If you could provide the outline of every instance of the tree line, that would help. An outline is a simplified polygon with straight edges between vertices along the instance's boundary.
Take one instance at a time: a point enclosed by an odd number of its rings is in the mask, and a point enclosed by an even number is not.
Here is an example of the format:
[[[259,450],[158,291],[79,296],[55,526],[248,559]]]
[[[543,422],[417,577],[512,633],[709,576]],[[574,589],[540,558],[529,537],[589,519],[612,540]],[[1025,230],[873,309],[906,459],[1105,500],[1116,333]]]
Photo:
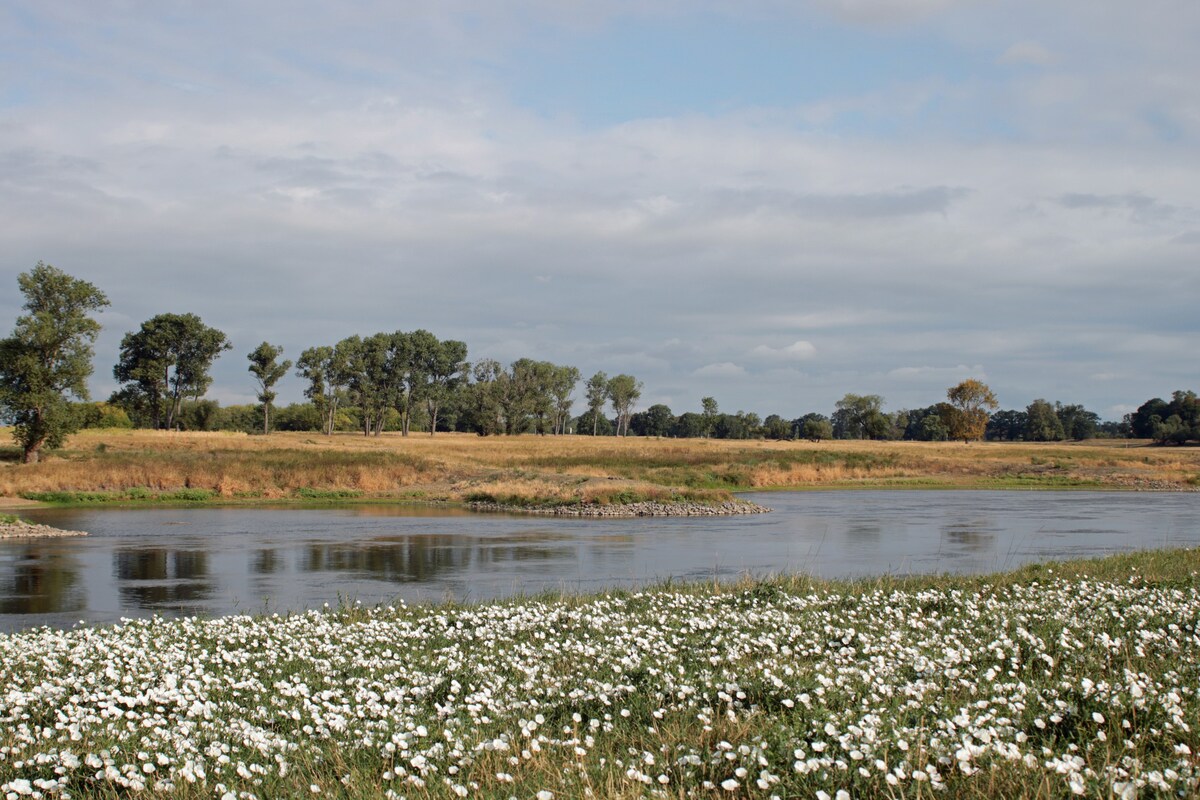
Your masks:
[[[91,317],[110,303],[94,285],[40,262],[17,280],[25,302],[12,335],[0,341],[0,415],[13,429],[26,462],[36,461],[42,447],[55,447],[79,427],[116,427],[263,432],[274,430],[357,431],[363,434],[458,431],[489,435],[532,433],[735,439],[841,439],[1057,441],[1102,436],[1148,438],[1164,444],[1200,440],[1200,404],[1194,391],[1175,391],[1170,401],[1152,398],[1120,422],[1105,422],[1083,406],[1037,399],[1023,410],[1001,410],[989,386],[970,378],[947,390],[946,400],[924,408],[884,412],[882,395],[845,394],[829,416],[814,412],[793,419],[744,412],[722,413],[714,397],[701,398],[701,411],[676,415],[663,403],[635,412],[644,385],[632,375],[596,373],[583,383],[586,411],[572,416],[582,375],[576,367],[521,357],[507,366],[487,357],[470,363],[466,342],[439,339],[427,330],[383,332],[304,349],[294,364],[308,402],[275,409],[275,386],[294,367],[281,348],[264,341],[247,355],[259,405],[225,407],[205,398],[214,360],[233,347],[223,332],[208,326],[195,314],[158,314],[124,336],[113,375],[120,386],[105,403],[88,403],[87,379],[92,373],[93,347],[100,325]]]

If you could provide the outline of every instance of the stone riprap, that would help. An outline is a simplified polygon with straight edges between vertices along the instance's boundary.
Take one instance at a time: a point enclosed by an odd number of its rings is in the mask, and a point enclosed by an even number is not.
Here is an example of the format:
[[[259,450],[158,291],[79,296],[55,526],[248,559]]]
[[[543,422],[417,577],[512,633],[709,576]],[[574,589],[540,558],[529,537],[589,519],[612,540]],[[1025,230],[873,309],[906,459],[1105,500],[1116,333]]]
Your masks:
[[[722,503],[710,504],[691,502],[666,502],[648,501],[623,504],[585,505],[570,505],[547,507],[528,507],[487,502],[468,503],[467,507],[474,511],[535,514],[540,515],[574,517],[635,517],[652,516],[656,517],[677,516],[720,516],[769,513],[770,509],[749,501],[735,500]]]
[[[87,532],[63,530],[51,526],[31,523],[20,520],[17,521],[0,523],[0,539],[19,538],[46,537],[85,536]]]

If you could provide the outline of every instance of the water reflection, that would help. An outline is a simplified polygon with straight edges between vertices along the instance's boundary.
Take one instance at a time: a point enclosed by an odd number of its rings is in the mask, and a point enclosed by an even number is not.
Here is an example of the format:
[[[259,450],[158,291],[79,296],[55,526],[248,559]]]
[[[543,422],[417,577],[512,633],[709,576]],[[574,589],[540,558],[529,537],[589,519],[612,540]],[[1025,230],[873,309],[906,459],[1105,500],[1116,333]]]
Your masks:
[[[1200,495],[958,492],[813,492],[753,497],[774,510],[770,515],[727,518],[571,520],[499,515],[470,515],[441,509],[365,507],[347,509],[247,508],[42,510],[27,514],[32,520],[93,533],[81,539],[0,541],[0,631],[45,624],[70,625],[80,619],[107,623],[126,616],[191,613],[220,614],[250,610],[300,610],[348,599],[376,602],[437,600],[449,596],[478,600],[548,590],[592,591],[615,586],[641,586],[671,578],[698,580],[803,571],[821,577],[1003,570],[1033,561],[1153,547],[1200,545]]]
[[[882,527],[878,522],[872,521],[855,521],[850,523],[846,531],[847,538],[856,545],[870,545],[879,541],[882,536]]]
[[[257,575],[270,575],[279,572],[285,567],[276,549],[270,549],[259,549],[254,555],[251,566],[251,571]]]
[[[329,572],[362,573],[391,582],[427,582],[442,577],[486,568],[490,566],[520,562],[535,562],[571,558],[575,552],[573,546],[548,542],[538,537],[531,542],[524,537],[499,537],[484,539],[459,535],[416,535],[378,538],[364,543],[316,543],[307,545],[302,552],[299,568],[303,572]]]
[[[209,573],[209,553],[202,550],[139,549],[118,549],[113,555],[113,570],[121,597],[136,607],[147,610],[171,609],[184,611],[198,610],[203,602],[211,598],[216,588],[215,582]]]
[[[21,545],[0,562],[0,614],[42,614],[76,612],[84,608],[86,600],[80,584],[77,562],[72,555],[55,544],[31,542]]]
[[[975,520],[955,522],[945,525],[942,530],[942,536],[945,542],[961,549],[974,552],[984,552],[990,550],[994,545],[998,529],[994,523],[986,519],[975,519]]]

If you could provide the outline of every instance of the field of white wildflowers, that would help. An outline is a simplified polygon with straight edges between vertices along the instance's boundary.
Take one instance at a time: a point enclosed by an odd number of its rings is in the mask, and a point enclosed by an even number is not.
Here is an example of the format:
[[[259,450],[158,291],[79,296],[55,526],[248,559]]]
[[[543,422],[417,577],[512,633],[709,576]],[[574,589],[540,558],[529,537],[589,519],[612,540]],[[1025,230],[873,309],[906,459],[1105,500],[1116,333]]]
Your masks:
[[[560,798],[659,797],[833,798],[947,796],[1193,796],[1200,792],[1200,551],[1175,551],[1172,578],[1148,576],[1135,555],[1121,561],[1040,566],[1006,576],[823,583],[796,578],[718,587],[671,587],[587,597],[521,600],[466,607],[351,608],[284,616],[135,621],[108,628],[44,629],[0,637],[0,797],[158,796],[238,798],[295,796]]]

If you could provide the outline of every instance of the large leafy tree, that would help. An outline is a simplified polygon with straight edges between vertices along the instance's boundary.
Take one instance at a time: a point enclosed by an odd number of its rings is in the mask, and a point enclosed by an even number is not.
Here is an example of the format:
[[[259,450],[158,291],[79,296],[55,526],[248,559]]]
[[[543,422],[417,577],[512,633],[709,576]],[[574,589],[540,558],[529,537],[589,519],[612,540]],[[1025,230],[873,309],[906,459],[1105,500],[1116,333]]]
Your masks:
[[[572,395],[581,375],[576,366],[554,366],[550,378],[549,391],[553,399],[554,421],[554,432],[560,435],[565,433],[571,410],[574,401]]]
[[[833,428],[831,420],[820,413],[809,413],[797,420],[799,436],[814,442],[833,438]]]
[[[668,406],[664,404],[653,404],[645,411],[632,415],[629,426],[637,436],[649,436],[664,437],[672,435],[676,422],[676,417]]]
[[[424,400],[429,419],[430,436],[435,433],[441,408],[451,399],[467,372],[467,346],[465,342],[454,340],[439,341],[429,333],[430,341],[413,350],[412,371],[420,375],[422,380],[420,392]],[[423,330],[416,333],[428,333]]]
[[[304,392],[322,417],[324,434],[332,436],[339,406],[346,397],[349,355],[348,347],[342,342],[335,346],[319,346],[304,350],[297,362],[297,374],[310,382]]]
[[[592,436],[597,435],[598,431],[599,420],[608,397],[608,377],[604,371],[597,371],[588,381],[586,385],[586,396],[592,424]]]
[[[273,387],[287,372],[292,366],[291,360],[277,361],[284,350],[265,341],[247,356],[250,362],[248,370],[254,375],[258,386],[258,400],[263,403],[263,433],[267,435],[270,431],[270,413],[271,405],[276,397]]]
[[[991,414],[986,429],[986,438],[993,440],[1017,441],[1024,438],[1028,419],[1027,412],[1020,410],[1004,410]]]
[[[27,313],[18,318],[12,335],[0,341],[0,414],[14,426],[14,438],[22,448],[24,463],[37,463],[42,447],[58,447],[79,425],[67,396],[88,400],[87,379],[92,373],[93,346],[101,325],[89,316],[110,304],[106,296],[92,284],[72,277],[52,266],[39,262],[33,269],[18,276],[18,285],[25,298],[24,308]]]
[[[616,435],[628,435],[629,425],[629,419],[634,405],[641,396],[643,385],[632,376],[625,374],[621,374],[609,379],[607,387],[608,397],[617,416],[617,424]]]
[[[471,365],[469,371],[471,382],[462,388],[461,406],[466,427],[482,436],[497,434],[503,432],[503,424],[498,400],[500,376],[505,372],[497,360],[484,358]]]
[[[1065,437],[1064,429],[1053,405],[1047,401],[1039,398],[1034,400],[1027,408],[1025,414],[1026,420],[1024,438],[1028,441],[1062,441]]]
[[[885,438],[891,426],[889,420],[882,410],[884,399],[879,395],[860,395],[849,393],[835,404],[835,411],[831,420],[832,429],[835,437],[841,439],[880,439]]]
[[[1064,434],[1067,439],[1080,441],[1093,438],[1096,434],[1100,424],[1099,415],[1078,404],[1066,404],[1056,403],[1055,411],[1062,424]]]
[[[986,430],[990,410],[997,408],[999,404],[989,387],[977,379],[968,379],[947,390],[947,399],[951,407],[946,422],[952,439],[961,439],[965,442],[982,439]]]
[[[703,422],[704,420],[704,435],[707,436],[711,435],[715,426],[717,417],[719,413],[719,406],[717,401],[712,396],[706,396],[701,399]]]
[[[154,427],[170,429],[174,427],[184,398],[201,398],[211,383],[209,371],[216,358],[231,347],[224,333],[219,330],[205,325],[197,314],[159,314],[143,323],[138,331],[129,333],[122,340],[118,364],[114,367],[114,378],[125,386],[117,395],[125,402],[146,410],[153,421]]]
[[[1194,391],[1178,390],[1172,393],[1172,400],[1161,409],[1161,414],[1154,414],[1151,418],[1151,436],[1157,442],[1163,444],[1182,444],[1189,440],[1200,440],[1200,400]]]
[[[358,407],[364,435],[379,435],[382,431],[389,409],[396,406],[400,386],[393,368],[396,340],[392,334],[378,333],[364,339],[358,336],[351,336],[338,343],[337,347],[344,353],[346,360],[346,382],[351,402]]]

